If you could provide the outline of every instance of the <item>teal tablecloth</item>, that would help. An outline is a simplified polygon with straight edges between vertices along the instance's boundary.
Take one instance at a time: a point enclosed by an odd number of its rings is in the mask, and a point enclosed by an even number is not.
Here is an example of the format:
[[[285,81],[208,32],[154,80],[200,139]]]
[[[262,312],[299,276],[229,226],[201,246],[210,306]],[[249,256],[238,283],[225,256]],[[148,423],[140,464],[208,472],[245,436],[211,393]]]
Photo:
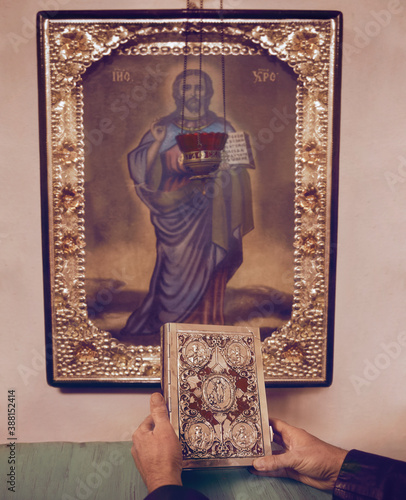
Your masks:
[[[0,460],[2,480],[0,491],[0,498],[6,500],[10,499],[19,500],[141,500],[146,496],[147,492],[140,476],[133,463],[130,451],[131,444],[127,442],[111,443],[92,442],[88,443],[56,443],[17,444],[15,459],[15,493],[8,491],[10,475],[10,449],[5,445],[0,445]],[[331,499],[331,495],[288,479],[259,477],[252,475],[245,469],[213,470],[183,472],[183,483],[200,491],[213,500],[251,500],[262,499],[311,500],[324,500]]]

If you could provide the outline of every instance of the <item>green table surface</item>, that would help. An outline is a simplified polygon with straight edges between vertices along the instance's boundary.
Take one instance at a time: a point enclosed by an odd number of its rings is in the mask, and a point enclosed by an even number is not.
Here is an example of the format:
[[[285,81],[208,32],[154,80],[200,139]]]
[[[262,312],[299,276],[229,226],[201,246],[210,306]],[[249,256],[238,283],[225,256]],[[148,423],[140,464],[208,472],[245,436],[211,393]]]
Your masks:
[[[15,493],[8,491],[10,467],[10,448],[5,445],[0,445],[0,467],[2,478],[0,493],[0,499],[31,500],[143,500],[147,491],[140,476],[133,463],[130,451],[131,444],[127,442],[109,443],[100,442],[80,443],[55,442],[57,443],[33,443],[16,445],[15,464]],[[252,475],[246,469],[242,469],[184,471],[182,476],[184,485],[197,489],[213,500],[251,500],[260,499],[323,500],[331,499],[331,495],[288,479],[260,477]]]

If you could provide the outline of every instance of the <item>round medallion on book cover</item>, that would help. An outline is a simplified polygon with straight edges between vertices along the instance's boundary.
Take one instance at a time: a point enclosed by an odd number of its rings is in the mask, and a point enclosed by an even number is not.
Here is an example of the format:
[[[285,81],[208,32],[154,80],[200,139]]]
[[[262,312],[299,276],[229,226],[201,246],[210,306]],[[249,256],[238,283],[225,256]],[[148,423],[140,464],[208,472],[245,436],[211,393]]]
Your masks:
[[[195,422],[188,425],[185,434],[185,438],[188,445],[192,450],[199,452],[203,451],[207,451],[212,445],[213,441],[214,433],[213,429],[209,423],[205,422]]]
[[[193,367],[202,367],[207,364],[210,359],[210,350],[208,346],[202,341],[198,340],[192,340],[184,346],[182,351],[183,357],[186,363]]]
[[[208,377],[203,384],[203,397],[205,402],[210,408],[216,412],[224,412],[229,410],[233,406],[235,399],[235,388],[233,383],[225,376],[221,374],[215,374]]]
[[[251,353],[247,346],[240,342],[234,341],[229,344],[226,350],[227,358],[228,362],[234,367],[242,367],[248,365],[251,359]]]
[[[257,440],[257,431],[251,423],[247,422],[235,422],[231,429],[231,435],[234,445],[238,448],[242,450],[248,450],[253,447]]]

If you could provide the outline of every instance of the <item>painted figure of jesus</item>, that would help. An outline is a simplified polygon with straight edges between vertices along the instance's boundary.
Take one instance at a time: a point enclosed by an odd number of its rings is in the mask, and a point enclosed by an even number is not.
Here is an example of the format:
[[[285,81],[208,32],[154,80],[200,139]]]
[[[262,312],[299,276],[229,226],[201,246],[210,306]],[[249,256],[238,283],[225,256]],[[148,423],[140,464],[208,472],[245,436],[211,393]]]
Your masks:
[[[233,126],[208,109],[214,92],[211,78],[207,73],[189,69],[175,77],[172,90],[176,111],[153,123],[150,130],[145,134],[137,148],[128,154],[129,171],[139,198],[148,206],[156,237],[156,260],[148,291],[141,306],[131,314],[121,334],[128,337],[157,334],[164,323],[171,322],[210,324],[224,324],[224,300],[226,284],[242,263],[242,237],[253,228],[251,190],[249,174],[243,166],[223,166],[208,177],[196,178],[182,166],[181,154],[176,141],[177,134],[185,133],[212,132],[234,132]]]

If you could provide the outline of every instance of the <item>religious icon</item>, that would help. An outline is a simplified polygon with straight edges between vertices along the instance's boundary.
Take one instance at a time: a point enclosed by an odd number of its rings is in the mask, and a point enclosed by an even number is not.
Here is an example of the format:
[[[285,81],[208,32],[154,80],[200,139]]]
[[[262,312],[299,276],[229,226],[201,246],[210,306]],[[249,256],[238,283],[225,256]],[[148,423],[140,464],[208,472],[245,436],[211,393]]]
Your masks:
[[[122,54],[112,56],[87,75],[84,83],[85,99],[85,144],[87,148],[86,218],[87,312],[95,325],[126,345],[160,346],[159,328],[166,322],[230,325],[254,324],[261,328],[261,339],[268,337],[291,316],[293,247],[295,104],[296,82],[294,75],[286,64],[259,54],[249,58],[239,55],[226,58],[227,115],[225,119],[222,104],[222,76],[217,55],[206,56],[201,70],[192,59],[185,73],[180,56],[147,56],[140,58]],[[184,161],[185,153],[179,146],[178,139],[196,136],[198,141],[210,135],[222,133],[228,136],[220,164],[208,174],[197,171]],[[97,119],[101,106],[110,124],[101,143],[92,145],[91,139],[101,127]],[[265,99],[271,106],[257,106]],[[261,79],[257,76],[258,68],[262,70]]]
[[[95,19],[90,12],[39,13],[38,25],[41,120],[41,153],[47,348],[53,350],[48,359],[48,380],[51,385],[157,383],[161,370],[159,327],[164,321],[259,327],[268,382],[284,385],[327,385],[331,382],[335,255],[341,35],[341,16],[339,12],[297,13],[264,11],[259,20],[256,11],[225,12],[223,20],[191,9],[188,27],[182,11],[174,11],[170,18],[139,11],[116,14],[111,12]],[[222,354],[235,370],[251,362],[250,352],[235,344]],[[192,344],[183,359],[192,368],[211,363],[199,344]],[[205,149],[189,149],[177,139],[196,136]],[[210,149],[202,139],[228,135],[224,149],[217,145]],[[213,161],[213,171],[194,169],[193,159]],[[289,350],[293,343],[300,356],[292,356]],[[185,71],[184,57],[191,63]]]
[[[175,77],[172,93],[176,108],[172,113],[154,122],[137,147],[128,154],[129,171],[139,197],[149,209],[156,236],[156,260],[148,292],[142,304],[130,316],[120,334],[123,338],[157,334],[164,323],[175,322],[210,324],[224,324],[224,298],[226,285],[242,262],[242,237],[253,229],[251,189],[248,171],[244,166],[223,164],[223,169],[206,176],[193,176],[182,163],[180,150],[176,138],[183,131],[205,133],[226,131],[233,132],[234,127],[209,109],[214,92],[212,80],[208,73],[195,69],[189,69]]]

